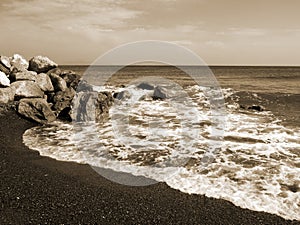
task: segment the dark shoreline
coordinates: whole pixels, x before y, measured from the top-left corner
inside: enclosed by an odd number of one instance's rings
[[[25,130],[37,124],[21,119],[14,111],[8,111],[0,114],[0,155],[0,224],[77,224],[81,223],[116,224],[237,224],[300,224],[300,221],[288,221],[278,216],[266,213],[252,211],[238,207],[227,201],[196,195],[188,195],[172,189],[162,182],[151,186],[141,187],[132,187],[116,184],[101,177],[87,165],[82,165],[74,163],[57,161],[53,159],[40,156],[38,152],[29,150],[22,142],[22,135]]]

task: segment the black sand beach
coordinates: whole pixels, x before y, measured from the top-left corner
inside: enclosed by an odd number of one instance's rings
[[[0,117],[0,168],[0,224],[110,224],[224,224],[300,224],[300,221],[288,221],[278,216],[261,212],[255,212],[235,206],[231,203],[223,200],[213,199],[198,195],[188,195],[172,189],[162,182],[151,186],[141,187],[132,187],[119,185],[103,178],[87,165],[83,165],[67,162],[60,162],[50,158],[40,156],[38,152],[28,149],[22,142],[22,135],[25,130],[37,125],[21,118],[12,111],[6,111]]]

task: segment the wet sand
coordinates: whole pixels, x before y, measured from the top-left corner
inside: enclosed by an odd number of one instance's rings
[[[300,224],[300,221],[288,221],[278,216],[261,212],[256,212],[238,207],[224,200],[209,198],[199,195],[189,195],[173,189],[162,183],[144,187],[133,187],[117,184],[103,178],[87,165],[82,165],[69,162],[62,162],[49,158],[40,156],[38,152],[28,149],[22,142],[22,135],[25,130],[37,124],[28,121],[21,118],[12,111],[6,111],[0,115],[0,224],[78,224],[82,223],[115,224],[221,224]]]

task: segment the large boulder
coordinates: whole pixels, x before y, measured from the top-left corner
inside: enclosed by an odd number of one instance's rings
[[[0,87],[3,86],[1,87],[6,87],[10,86],[10,81],[7,77],[6,74],[0,71]]]
[[[44,94],[43,92],[38,85],[34,82],[25,80],[26,81],[17,81],[12,83],[11,86],[15,88],[16,89],[15,96],[17,98],[43,98]]]
[[[73,71],[69,70],[63,70],[65,71],[61,71],[60,77],[61,77],[65,80],[68,87],[73,87],[71,88],[76,89],[81,79],[81,76],[77,74]]]
[[[10,70],[15,72],[16,71],[24,71],[28,69],[29,64],[27,60],[25,58],[18,54],[14,54],[11,58],[10,62],[11,66]]]
[[[29,70],[36,71],[34,72],[41,73],[48,72],[50,70],[57,67],[58,65],[47,57],[43,56],[36,56],[32,58],[31,58],[29,62]]]
[[[64,110],[70,110],[71,106],[71,103],[76,93],[75,92],[72,88],[68,88],[63,91],[60,91],[55,94],[52,99],[53,105],[53,111],[54,109],[57,115],[58,115]]]
[[[20,72],[14,72],[10,74],[10,78],[12,81],[25,80],[35,81],[36,79],[37,73],[33,71],[24,71]]]
[[[49,76],[54,87],[55,91],[65,91],[67,89],[67,85],[65,80],[58,75],[54,73],[50,73]]]
[[[79,122],[96,121],[95,106],[96,101],[98,93],[96,92],[81,92],[77,93],[73,100],[72,105],[71,117],[73,121]]]
[[[0,103],[7,104],[9,102],[14,100],[15,90],[16,89],[12,87],[8,87],[6,88],[0,88]]]
[[[50,92],[54,91],[54,87],[53,86],[50,78],[47,74],[43,73],[41,73],[37,75],[36,78],[35,82],[36,82],[42,91],[46,92]]]
[[[80,122],[85,121],[83,122],[90,121],[101,122],[105,121],[108,117],[109,109],[110,107],[113,103],[113,98],[111,94],[112,93],[106,92],[78,92],[74,98],[72,106],[71,116],[73,120],[73,121]]]
[[[18,106],[18,113],[22,115],[39,123],[45,123],[54,121],[56,118],[55,114],[52,112],[48,104],[45,99],[37,98],[34,98],[30,99],[21,99]]]

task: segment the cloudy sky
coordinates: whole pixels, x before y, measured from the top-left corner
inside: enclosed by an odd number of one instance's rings
[[[0,0],[0,54],[9,56],[17,52],[28,58],[40,54],[48,56],[59,64],[90,64],[98,57],[107,51],[121,44],[142,40],[161,40],[173,42],[186,47],[197,53],[206,62],[211,65],[300,65],[300,0],[254,0],[250,1],[234,0],[119,0]]]

